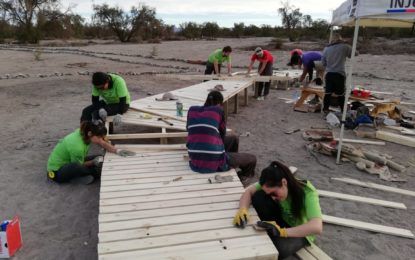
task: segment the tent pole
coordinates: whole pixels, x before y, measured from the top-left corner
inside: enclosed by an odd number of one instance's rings
[[[334,26],[332,23],[330,26],[329,44],[330,44],[332,40],[333,34]],[[334,12],[334,11],[332,11],[332,20],[333,22]]]
[[[340,163],[340,159],[341,151],[343,143],[344,127],[344,123],[346,119],[347,109],[347,105],[351,90],[352,80],[353,67],[354,63],[356,50],[358,35],[360,23],[360,18],[355,19],[355,27],[353,39],[352,51],[350,60],[350,64],[346,78],[345,103],[344,101],[344,103],[342,116],[341,125],[340,137],[339,142],[337,155],[336,162],[338,164]]]

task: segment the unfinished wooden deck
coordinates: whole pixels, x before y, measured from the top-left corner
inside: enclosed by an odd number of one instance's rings
[[[255,231],[251,224],[257,220],[256,213],[251,209],[252,218],[251,223],[244,229],[237,229],[232,224],[233,215],[237,212],[240,195],[244,190],[234,170],[219,174],[233,176],[233,182],[215,183],[213,174],[199,174],[191,171],[186,158],[187,152],[182,145],[170,146],[158,146],[157,150],[153,150],[151,146],[127,145],[128,149],[136,151],[136,156],[123,158],[113,154],[107,153],[105,157],[102,174],[101,184],[99,214],[99,235],[98,253],[99,259],[253,259],[276,259],[278,254],[273,244],[266,233]],[[209,177],[213,182],[209,182]]]

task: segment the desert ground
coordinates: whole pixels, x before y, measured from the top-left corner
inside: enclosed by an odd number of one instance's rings
[[[21,217],[23,247],[13,259],[97,259],[99,181],[87,186],[79,184],[57,185],[46,180],[46,163],[49,154],[58,140],[79,127],[79,120],[82,108],[88,105],[91,99],[91,73],[98,71],[108,71],[122,74],[128,85],[133,100],[163,92],[192,85],[199,82],[157,77],[153,73],[184,73],[201,74],[204,70],[204,65],[190,64],[184,60],[205,60],[212,50],[227,45],[234,47],[233,58],[234,71],[246,70],[251,52],[257,46],[272,46],[271,38],[250,38],[246,39],[219,39],[215,41],[196,41],[164,42],[160,44],[123,44],[93,43],[77,46],[67,43],[55,44],[51,47],[0,45],[0,119],[2,132],[0,136],[0,221],[17,215]],[[256,154],[258,161],[256,178],[249,179],[245,184],[256,181],[261,170],[273,160],[280,160],[299,169],[297,174],[299,178],[310,180],[317,188],[333,191],[405,203],[408,209],[402,210],[325,198],[321,198],[320,203],[324,214],[407,229],[415,233],[415,202],[412,197],[334,182],[329,177],[348,177],[415,191],[415,172],[413,167],[409,167],[408,161],[415,158],[414,149],[406,146],[389,143],[384,146],[364,146],[392,155],[395,161],[408,166],[407,171],[398,175],[408,181],[404,183],[394,183],[383,181],[377,177],[358,171],[352,163],[336,164],[334,158],[318,155],[325,168],[307,153],[300,131],[287,136],[284,131],[291,128],[325,127],[326,123],[320,113],[306,113],[294,112],[291,105],[277,98],[291,98],[297,89],[283,90],[272,89],[269,98],[263,101],[258,101],[251,97],[248,107],[241,107],[240,112],[228,118],[228,126],[241,136],[240,151]],[[413,259],[415,254],[415,240],[333,225],[325,224],[323,234],[317,238],[317,245],[335,259]],[[396,97],[408,102],[415,102],[414,77],[415,53],[388,55],[376,49],[371,53],[359,55],[354,66],[354,84],[364,86],[371,90],[393,92],[384,98]],[[285,45],[286,50],[271,50],[275,58],[274,69],[285,69],[288,61],[288,49],[293,47],[320,50],[324,44],[307,42]],[[352,131],[346,131],[346,137],[354,138]],[[403,110],[415,110],[415,107],[405,106]]]

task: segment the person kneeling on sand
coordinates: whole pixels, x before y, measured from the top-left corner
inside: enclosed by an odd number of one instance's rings
[[[256,156],[246,153],[238,153],[239,143],[238,137],[233,135],[226,136],[226,125],[223,108],[223,95],[218,91],[211,91],[208,95],[204,106],[193,106],[189,108],[187,119],[187,132],[188,130],[187,144],[188,152],[190,160],[189,164],[193,171],[201,173],[210,173],[226,171],[230,168],[241,168],[237,175],[241,178],[253,176],[255,172],[256,162]]]
[[[115,115],[112,122],[116,125],[121,124],[121,115],[125,113],[129,109],[130,99],[130,95],[126,83],[123,78],[115,74],[109,74],[101,72],[95,72],[92,77],[92,82],[93,86],[92,93],[92,105],[89,106],[83,109],[81,117],[81,122],[86,121],[101,120],[105,122],[107,117]],[[99,100],[101,96],[102,100]]]
[[[318,194],[313,185],[308,181],[304,181],[296,179],[287,166],[279,162],[275,161],[262,171],[262,172],[258,183],[253,184],[247,188],[240,198],[239,209],[233,221],[234,225],[241,228],[245,227],[249,219],[249,214],[248,210],[252,202],[261,221],[258,221],[258,226],[265,228],[268,234],[279,252],[279,260],[292,255],[301,248],[314,242],[315,236],[321,234],[323,229],[322,218]]]
[[[85,121],[81,123],[81,127],[65,137],[57,143],[48,159],[47,166],[47,174],[48,178],[58,183],[68,182],[74,179],[82,177],[84,183],[88,184],[93,182],[94,179],[100,176],[101,167],[103,160],[103,156],[87,156],[91,143],[97,144],[109,152],[117,154],[121,156],[132,156],[136,153],[126,150],[118,149],[103,139],[107,135],[107,130],[104,124],[100,121],[93,122],[91,121]]]

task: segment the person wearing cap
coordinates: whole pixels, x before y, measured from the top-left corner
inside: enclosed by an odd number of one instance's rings
[[[188,135],[186,144],[190,160],[189,165],[192,170],[199,173],[210,173],[227,171],[231,168],[237,168],[241,169],[237,174],[241,178],[254,176],[256,164],[256,156],[246,153],[239,153],[239,138],[234,135],[226,135],[226,125],[223,108],[223,97],[221,92],[214,90],[209,93],[203,106],[190,106],[187,117],[187,129]]]
[[[262,170],[259,182],[253,184],[247,187],[241,196],[239,204],[239,208],[233,220],[234,225],[239,228],[244,228],[248,223],[250,218],[249,209],[252,203],[261,221],[257,221],[257,225],[266,229],[269,236],[278,250],[279,254],[277,259],[284,259],[294,254],[303,247],[313,244],[317,235],[321,234],[323,230],[322,214],[319,201],[319,196],[317,191],[310,181],[297,179],[287,166],[277,161],[273,161],[269,166]]]
[[[115,116],[112,122],[116,125],[121,123],[121,115],[125,113],[129,109],[130,99],[130,95],[126,83],[123,78],[115,74],[99,72],[95,72],[92,77],[92,104],[83,109],[80,121],[84,121],[101,120],[105,122],[107,116]]]
[[[105,140],[107,130],[104,124],[99,120],[97,121],[82,121],[80,128],[71,133],[58,142],[49,156],[47,164],[47,177],[52,180],[58,183],[68,182],[74,179],[84,177],[86,178],[88,184],[100,175],[101,166],[103,161],[103,156],[87,156],[91,144],[95,144],[100,146],[109,152],[117,154],[121,156],[133,156],[135,153],[129,151],[116,148]]]
[[[227,69],[228,75],[231,75],[231,55],[232,49],[230,46],[226,46],[222,49],[217,49],[210,54],[208,58],[207,65],[206,63],[205,75],[216,74],[220,75],[221,73],[221,67],[222,63],[226,62],[227,64]]]
[[[301,56],[303,55],[303,51],[300,49],[294,49],[290,51],[290,61],[287,65],[292,67],[294,70],[295,66],[298,66],[299,69],[301,69],[302,63]]]
[[[258,60],[260,64],[259,63],[258,70],[258,74],[261,76],[272,76],[273,74],[273,58],[272,54],[268,51],[267,50],[263,50],[261,47],[257,47],[251,57],[251,61],[248,67],[247,76],[250,72],[256,60]],[[256,82],[256,86],[258,90],[257,97],[258,100],[264,100],[265,98],[269,93],[270,83],[271,85],[270,81],[266,81],[268,82]],[[263,89],[265,91],[262,93]]]
[[[300,77],[299,82],[302,83],[306,77],[307,73],[309,75],[308,78],[308,82],[311,82],[313,78],[313,73],[315,68],[316,69],[316,73],[318,78],[323,78],[325,69],[321,61],[322,56],[321,52],[315,51],[307,51],[309,52],[304,52],[301,58],[301,60],[303,68],[303,72],[301,76]]]
[[[327,47],[323,51],[322,62],[326,69],[325,82],[326,80],[325,88],[325,92],[323,104],[323,111],[326,115],[329,111],[330,101],[332,94],[336,94],[338,97],[338,102],[342,112],[344,107],[345,97],[345,92],[346,88],[345,85],[346,77],[345,66],[346,58],[351,58],[352,47],[344,42],[340,34],[336,33],[333,37],[333,39]]]

